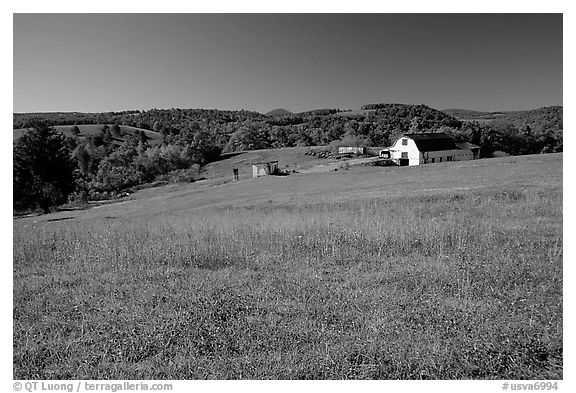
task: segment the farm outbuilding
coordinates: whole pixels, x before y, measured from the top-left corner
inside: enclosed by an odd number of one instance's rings
[[[270,162],[260,163],[256,163],[252,165],[253,171],[253,178],[255,178],[272,174],[276,174],[278,171],[278,161],[272,161]]]
[[[461,143],[455,142],[456,146],[461,149],[465,150],[469,150],[472,154],[472,159],[479,159],[480,157],[480,147],[469,142],[459,142]]]
[[[383,149],[379,151],[379,158],[390,159],[391,157],[391,153],[389,149]]]
[[[400,166],[410,166],[449,161],[458,161],[478,159],[480,155],[480,147],[467,142],[461,143],[456,143],[452,137],[445,133],[419,133],[417,134],[405,134],[394,143],[390,150],[392,159]]]
[[[343,146],[338,148],[338,153],[341,154],[366,154],[366,149],[365,147],[351,146]]]

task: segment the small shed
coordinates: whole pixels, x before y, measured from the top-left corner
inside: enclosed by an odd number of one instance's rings
[[[340,154],[366,154],[366,149],[365,147],[351,146],[343,146],[339,147],[338,152]]]
[[[268,175],[275,174],[278,172],[278,161],[269,161],[271,162],[260,163],[256,163],[252,165],[253,171],[253,178],[255,178]]]

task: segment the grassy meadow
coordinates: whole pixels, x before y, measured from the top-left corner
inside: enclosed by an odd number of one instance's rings
[[[562,285],[562,154],[545,155],[437,164],[414,168],[361,167],[330,173],[255,179],[217,186],[189,185],[142,191],[126,203],[103,206],[83,212],[67,212],[14,220],[13,379],[563,379]]]
[[[121,131],[127,134],[132,134],[141,131],[149,138],[148,141],[152,146],[161,144],[161,134],[157,132],[135,127],[120,125]],[[98,135],[104,126],[104,124],[79,124],[78,127],[80,131],[80,136]],[[61,125],[59,126],[54,126],[55,130],[62,133],[66,136],[70,137],[74,136],[72,129],[73,125]],[[26,131],[26,129],[13,129],[13,141],[20,139]],[[113,124],[108,126],[112,128]]]

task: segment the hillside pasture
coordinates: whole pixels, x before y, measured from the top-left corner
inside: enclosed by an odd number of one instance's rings
[[[260,178],[218,185],[199,183],[144,190],[135,194],[127,201],[78,212],[67,212],[14,220],[14,379],[540,379],[563,379],[562,303],[562,154],[545,155],[435,164],[408,168],[356,167],[335,172]]]
[[[161,134],[156,132],[135,127],[120,125],[119,127],[123,133],[129,134],[133,134],[142,130],[148,139],[148,143],[153,146],[161,143]],[[106,125],[102,124],[83,124],[81,125],[77,125],[80,131],[80,136],[85,137],[91,135],[98,135],[102,129]],[[74,136],[71,130],[74,125],[63,125],[59,126],[54,126],[54,129],[62,133],[66,136]],[[26,129],[13,129],[13,140],[16,141],[23,135]],[[121,140],[121,138],[114,137],[117,140]],[[112,128],[113,124],[108,126]]]
[[[345,117],[364,117],[371,114],[373,114],[377,111],[374,109],[363,110],[365,109],[361,110],[353,110],[341,112],[336,113],[336,116]]]
[[[202,171],[202,175],[209,179],[222,178],[232,179],[233,169],[235,168],[239,169],[239,178],[243,180],[252,178],[252,164],[273,161],[279,161],[279,169],[286,171],[299,171],[335,161],[334,159],[324,159],[305,154],[311,150],[322,150],[327,148],[320,146],[318,147],[294,147],[275,149],[266,149],[246,151],[223,154],[218,161],[206,165]]]

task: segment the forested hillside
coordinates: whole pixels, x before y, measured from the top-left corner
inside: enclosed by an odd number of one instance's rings
[[[15,179],[35,179],[15,188],[15,208],[21,209],[38,207],[40,198],[45,211],[51,199],[54,205],[68,198],[85,200],[107,198],[131,187],[159,180],[178,180],[191,181],[197,178],[199,168],[218,158],[220,154],[248,150],[301,146],[321,146],[341,141],[368,146],[388,146],[404,132],[447,132],[457,139],[469,141],[480,146],[483,157],[552,152],[562,151],[562,107],[543,108],[531,111],[494,114],[456,110],[442,112],[424,105],[384,104],[369,104],[356,111],[345,111],[338,109],[320,109],[299,113],[277,111],[271,116],[255,112],[195,109],[155,109],[144,111],[132,111],[97,113],[48,113],[14,114],[13,128],[27,137],[20,137],[15,141],[14,156],[19,165],[14,167]],[[47,138],[59,145],[53,152],[38,150],[45,154],[68,155],[72,163],[74,183],[73,191],[68,187],[65,191],[51,189],[50,178],[32,171],[36,157],[29,144]],[[73,125],[91,125],[101,127],[99,132],[83,136]],[[142,129],[159,133],[161,140],[152,146]],[[69,126],[71,131],[67,136],[57,137],[58,131],[52,126]],[[24,195],[36,195],[36,198],[17,198],[16,190]],[[139,128],[138,132],[123,132],[127,127]],[[49,163],[51,156],[41,157]]]
[[[511,155],[544,153],[551,152],[561,152],[563,148],[563,106],[552,106],[526,111],[500,112],[480,112],[455,109],[444,110],[444,112],[453,116],[463,122],[464,127],[459,131],[463,138],[467,138],[482,146],[486,155],[499,151]]]
[[[363,110],[352,116],[342,116],[344,112],[337,109],[323,109],[294,114],[287,113],[275,116],[269,116],[254,112],[189,109],[176,109],[98,113],[54,113],[14,114],[14,130],[29,127],[32,122],[39,120],[44,121],[53,126],[81,124],[110,124],[136,127],[161,133],[165,144],[178,144],[199,132],[210,136],[210,142],[224,152],[283,147],[324,145],[348,135],[364,138],[366,144],[374,146],[387,146],[396,137],[404,132],[435,131],[442,127],[460,128],[462,123],[453,117],[423,105],[379,104],[375,110],[367,111]]]
[[[457,109],[447,109],[442,111],[462,121],[476,121],[494,124],[510,123],[518,127],[526,126],[537,127],[562,128],[563,116],[563,108],[560,106],[551,106],[531,110],[523,111],[495,112],[485,112]]]

